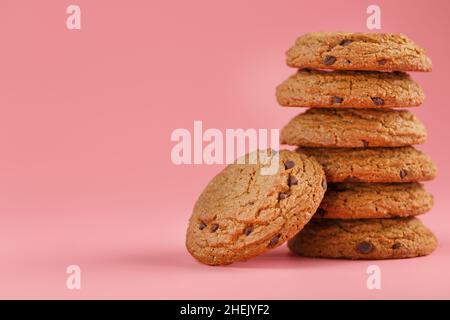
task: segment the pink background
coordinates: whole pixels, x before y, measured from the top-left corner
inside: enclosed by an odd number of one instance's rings
[[[449,108],[450,39],[450,1],[375,1],[382,9],[382,32],[404,32],[425,48],[435,64],[433,74],[413,74],[424,88],[427,98],[423,107],[414,110],[429,129],[429,140],[422,148],[437,161],[440,178],[426,185],[436,199],[435,209],[422,218],[441,240],[438,250],[429,257],[409,260],[366,262],[319,260],[291,257],[284,246],[254,260],[225,267],[206,267],[193,260],[184,248],[185,228],[196,198],[210,178],[220,170],[221,166],[174,166],[170,159],[170,133],[177,128],[192,128],[194,120],[202,120],[205,128],[279,128],[300,110],[279,108],[274,97],[275,86],[294,71],[284,65],[284,52],[298,35],[311,31],[366,31],[366,8],[373,1],[198,1],[146,1],[76,0],[82,11],[82,31],[70,31],[65,28],[66,8],[72,1],[34,1],[2,0],[0,6],[0,37],[2,45],[0,66],[0,298],[228,298],[450,298],[450,252],[448,179],[450,174],[449,153]],[[382,268],[382,291],[366,289],[366,267],[374,262]],[[66,266],[76,264],[82,268],[82,290],[73,292],[66,288]]]

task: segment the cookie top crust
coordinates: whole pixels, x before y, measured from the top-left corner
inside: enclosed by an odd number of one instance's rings
[[[434,163],[429,156],[411,146],[406,147],[386,148],[303,148],[296,149],[306,154],[315,158],[323,166],[326,176],[327,182],[346,182],[350,183],[359,182],[379,182],[386,183],[409,182],[414,182],[431,180],[435,178],[437,169]]]
[[[307,68],[341,70],[360,70],[383,71],[432,71],[432,60],[426,55],[424,50],[403,34],[379,33],[356,33],[334,32],[313,32],[301,36],[296,40],[294,45],[286,52],[286,62],[288,66],[298,68]]]
[[[279,162],[278,170],[273,175],[261,175],[262,164],[259,160],[254,164],[231,164],[211,180],[199,197],[195,205],[190,219],[186,237],[186,246],[191,255],[201,262],[210,265],[223,265],[248,259],[280,245],[296,234],[311,218],[317,209],[327,188],[323,170],[318,162],[304,154],[284,150],[279,152],[278,159],[271,160]]]
[[[433,196],[419,183],[336,183],[329,185],[323,200],[314,218],[321,219],[354,219],[387,218],[414,216],[426,213],[433,207]]]
[[[292,252],[299,255],[311,257],[330,258],[363,259],[391,259],[417,257],[432,253],[437,246],[437,240],[431,231],[422,224],[420,220],[413,217],[407,218],[381,219],[347,220],[330,219],[314,220],[307,224],[303,230],[288,242],[288,246]]]
[[[410,112],[406,110],[349,109],[310,109],[293,118],[282,130],[280,139],[282,144],[310,147],[348,147],[352,148],[365,147],[394,147],[411,145],[424,143],[426,139],[426,130],[423,124]]]
[[[328,71],[303,69],[292,75],[276,88],[276,97],[279,104],[283,106],[292,107],[335,108],[402,108],[418,106],[424,102],[424,93],[420,86],[407,74],[403,72],[381,72],[359,71]]]

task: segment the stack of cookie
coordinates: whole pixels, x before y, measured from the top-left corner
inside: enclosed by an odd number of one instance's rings
[[[279,152],[257,150],[225,168],[210,181],[195,203],[186,233],[186,247],[190,254],[200,262],[210,265],[223,265],[246,260],[278,247],[287,241],[290,249],[299,255],[332,258],[371,259],[404,258],[430,254],[435,248],[438,240],[415,216],[431,210],[433,199],[419,182],[435,178],[436,169],[432,159],[412,146],[426,142],[426,132],[422,123],[409,111],[396,109],[418,106],[423,102],[424,96],[420,86],[409,77],[406,71],[431,71],[431,63],[424,51],[403,35],[381,34],[313,33],[299,38],[287,54],[287,64],[300,70],[277,88],[277,97],[280,105],[312,108],[290,120],[281,133],[281,143],[298,146],[297,152],[283,150]],[[277,164],[275,172],[269,175],[262,173],[268,157],[271,165]]]
[[[437,170],[431,159],[412,145],[425,143],[426,131],[423,125],[410,111],[396,109],[418,106],[424,101],[423,89],[405,72],[412,71],[431,71],[431,62],[422,49],[405,36],[393,34],[312,33],[299,37],[287,54],[287,64],[300,70],[277,87],[277,100],[282,106],[311,108],[292,119],[281,131],[281,143],[299,147],[298,151],[314,158],[323,166],[328,184],[328,189],[320,206],[311,222],[287,244],[297,255],[332,258],[371,259],[404,258],[426,255],[435,249],[437,241],[433,234],[414,216],[425,213],[431,209],[434,200],[419,182],[434,179]]]

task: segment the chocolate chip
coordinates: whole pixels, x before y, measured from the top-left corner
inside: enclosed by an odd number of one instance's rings
[[[384,65],[388,62],[387,61],[386,59],[380,59],[379,61],[378,59],[378,64],[383,66]]]
[[[331,65],[333,65],[336,61],[337,60],[336,57],[328,55],[328,56],[325,57],[323,63],[328,66]]]
[[[296,165],[295,164],[293,161],[289,160],[284,163],[286,171],[287,170],[292,168]]]
[[[271,239],[268,245],[269,248],[276,246],[280,239],[281,235],[282,234],[279,234],[277,235]]]
[[[278,200],[281,200],[286,199],[289,195],[288,193],[280,192],[278,196]]]
[[[384,100],[382,98],[378,97],[371,97],[371,99],[375,105],[380,106],[380,105],[384,105]]]
[[[199,225],[199,229],[202,230],[207,226],[202,220]]]
[[[349,183],[353,183],[360,182],[360,179],[357,177],[351,176],[349,176],[345,178],[344,181],[345,182]]]
[[[318,208],[316,212],[316,216],[317,214],[320,218],[321,217],[325,216],[326,212],[326,210],[322,208]]]
[[[325,178],[323,178],[321,182],[321,185],[324,190],[327,190],[327,182]]]
[[[347,46],[353,42],[353,40],[352,40],[345,39],[341,41],[340,44],[340,45],[345,47],[346,46]]]
[[[396,250],[400,248],[402,246],[401,243],[396,242],[396,244],[395,242],[392,246],[392,249]]]
[[[247,236],[251,234],[253,230],[253,225],[248,225],[244,230],[244,234]]]
[[[347,60],[347,63],[350,64],[353,62],[351,60]]]
[[[402,179],[407,176],[407,171],[403,169],[401,169],[399,174]]]
[[[219,225],[218,224],[214,224],[212,225],[211,226],[210,232],[211,230],[211,232],[215,232],[219,229]]]
[[[362,253],[363,254],[368,254],[373,251],[374,247],[372,243],[368,241],[364,241],[360,243],[359,243],[356,248],[358,252]]]
[[[334,96],[332,97],[331,98],[331,103],[332,103],[335,104],[333,103],[339,104],[337,103],[342,103],[344,99],[342,97]]]
[[[296,185],[298,184],[298,179],[294,176],[289,176],[288,183],[289,186]]]
[[[369,142],[365,140],[362,140],[363,146],[364,147],[368,147],[369,146]]]

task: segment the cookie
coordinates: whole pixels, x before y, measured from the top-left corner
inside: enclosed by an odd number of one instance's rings
[[[295,43],[286,53],[286,61],[288,66],[298,68],[308,68],[342,70],[363,70],[386,71],[431,71],[432,65],[430,58],[426,56],[425,51],[404,35],[400,34],[374,33],[352,33],[330,32],[316,32],[306,34],[298,38]]]
[[[407,146],[408,147],[385,148],[299,148],[302,152],[314,157],[322,164],[328,182],[412,182],[432,180],[436,175],[436,167],[432,160],[425,154],[413,147]]]
[[[210,265],[223,265],[248,259],[280,245],[296,234],[310,219],[317,209],[323,197],[326,187],[326,180],[322,169],[319,163],[306,155],[287,150],[279,152],[279,167],[275,174],[269,175],[261,175],[261,169],[263,165],[260,161],[253,164],[231,164],[211,180],[198,199],[195,205],[190,219],[186,237],[186,246],[191,255],[201,262]],[[245,159],[250,159],[248,154]]]
[[[379,218],[405,217],[419,215],[427,212],[433,207],[433,196],[427,192],[421,184],[417,183],[384,184],[376,183],[337,183],[335,184],[329,184],[323,200],[314,218],[339,219],[356,219]]]
[[[277,87],[276,94],[279,105],[291,107],[340,108],[394,108],[419,106],[424,100],[424,94],[420,86],[405,73],[401,72],[380,72],[358,71],[329,71],[307,70],[300,70]]]
[[[289,249],[294,253],[302,256],[326,258],[367,259],[390,259],[407,258],[427,255],[433,252],[437,246],[437,240],[433,233],[428,229],[417,219],[413,217],[406,218],[384,219],[349,220],[328,219],[320,220],[314,220],[307,224],[303,230],[288,242]]]
[[[309,147],[348,147],[352,148],[365,147],[394,147],[425,143],[426,137],[426,131],[424,125],[410,112],[406,110],[349,109],[310,109],[305,112],[298,115],[289,122],[281,131],[280,142],[285,144]]]

